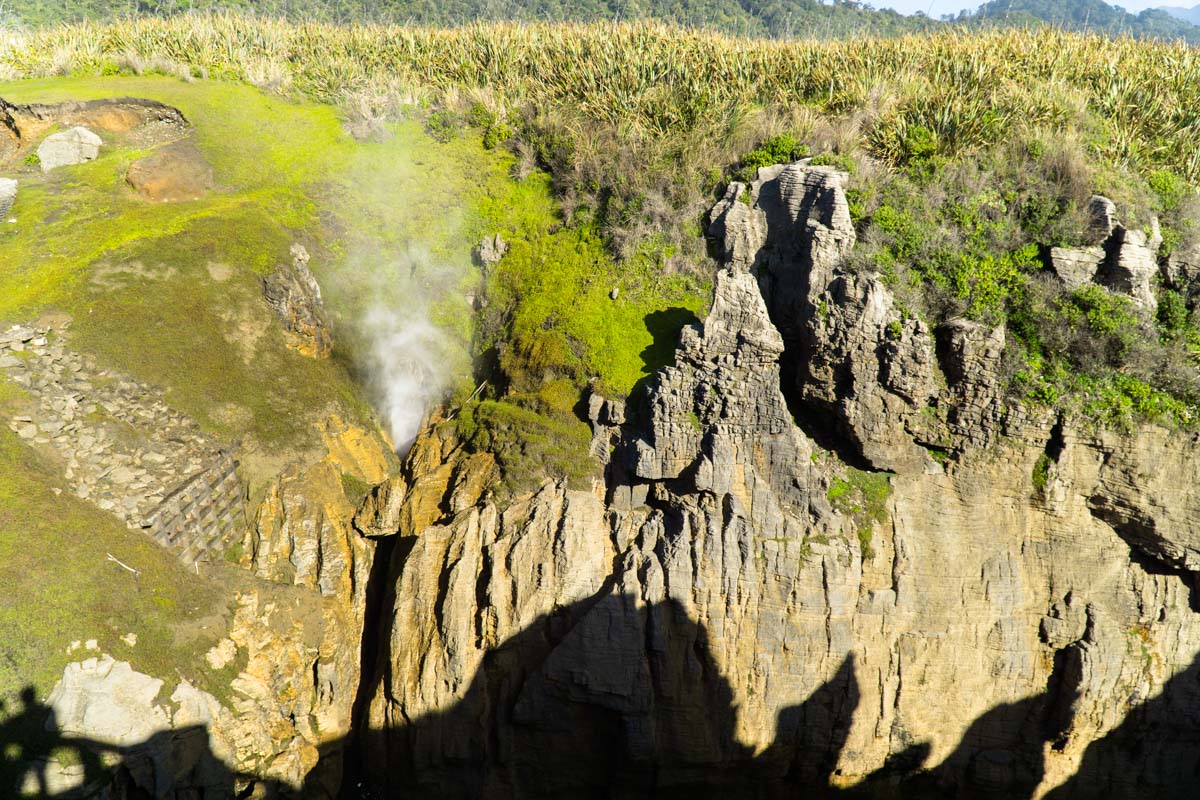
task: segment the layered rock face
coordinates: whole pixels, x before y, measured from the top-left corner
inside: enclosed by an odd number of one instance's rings
[[[332,336],[319,285],[308,267],[309,255],[301,245],[294,245],[292,249],[293,261],[291,265],[279,267],[262,281],[264,298],[281,322],[290,346],[303,355],[314,358],[328,358],[332,351]]]
[[[675,366],[662,371],[644,403],[591,399],[595,453],[606,462],[605,482],[583,492],[551,484],[506,503],[466,485],[465,454],[441,433],[420,439],[404,485],[378,492],[362,525],[376,535],[400,529],[391,563],[360,741],[366,777],[390,796],[494,797],[817,796],[845,793],[914,797],[1184,797],[1193,792],[1200,741],[1200,684],[1194,679],[1200,636],[1191,595],[1197,568],[1200,444],[1153,426],[1125,433],[1094,432],[1082,421],[1008,404],[998,372],[1005,331],[957,319],[935,329],[900,314],[887,287],[875,275],[849,273],[842,262],[854,240],[840,173],[799,164],[762,171],[753,186],[735,185],[714,211],[712,232],[724,259],[704,325],[683,330]]]
[[[43,708],[28,702],[66,758],[51,754],[28,771],[29,780],[40,780],[54,796],[187,800],[191,798],[268,797],[336,798],[342,782],[341,767],[360,681],[361,647],[375,543],[361,535],[352,525],[362,499],[346,487],[384,484],[390,465],[380,438],[333,417],[323,425],[324,457],[288,468],[264,487],[254,518],[227,559],[241,562],[205,566],[231,594],[229,619],[200,619],[199,627],[217,627],[223,637],[203,656],[209,671],[201,674],[211,692],[182,677],[166,683],[99,652],[69,665]]]

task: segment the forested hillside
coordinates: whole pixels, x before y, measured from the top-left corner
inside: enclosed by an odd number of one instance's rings
[[[1135,15],[1116,5],[1110,5],[1100,0],[990,0],[975,11],[959,15],[957,22],[974,25],[999,25],[1007,27],[1027,27],[1048,24],[1068,30],[1096,32],[1112,35],[1129,35],[1140,38],[1155,38],[1169,40],[1181,39],[1193,43],[1200,42],[1200,28],[1161,9],[1147,9]]]
[[[482,20],[580,21],[659,19],[690,27],[706,27],[737,35],[782,37],[836,38],[854,35],[889,36],[931,29],[936,23],[925,18],[905,16],[890,10],[875,10],[863,3],[839,1],[828,5],[817,0],[764,0],[757,2],[723,0],[0,0],[0,19],[31,26],[87,20],[104,20],[130,14],[167,15],[186,12],[231,10],[279,17],[342,23],[378,22],[443,25]]]

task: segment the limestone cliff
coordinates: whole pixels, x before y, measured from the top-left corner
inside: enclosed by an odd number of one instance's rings
[[[850,272],[843,260],[855,241],[839,172],[801,164],[762,170],[753,186],[735,184],[714,211],[712,233],[723,261],[708,319],[683,331],[674,367],[663,370],[642,403],[591,399],[595,453],[606,461],[605,483],[583,492],[552,484],[509,502],[451,488],[466,458],[440,430],[419,442],[406,481],[434,480],[435,494],[390,489],[369,516],[376,535],[398,530],[389,575],[360,739],[366,776],[393,796],[493,797],[796,796],[796,792],[986,797],[1191,796],[1200,737],[1193,659],[1200,646],[1192,596],[1198,562],[1200,442],[1149,424],[1126,432],[1098,431],[1085,420],[1011,403],[998,376],[1005,331],[958,319],[934,328],[900,313],[887,286],[874,274]]]
[[[45,704],[46,726],[66,757],[53,756],[26,776],[37,776],[51,796],[163,799],[292,796],[336,798],[342,783],[342,760],[360,680],[361,644],[375,543],[354,529],[352,522],[362,499],[351,488],[382,483],[390,472],[382,439],[334,417],[322,429],[327,452],[318,461],[291,466],[266,486],[253,520],[227,558],[240,564],[207,564],[204,570],[224,584],[231,597],[229,619],[197,620],[197,627],[216,628],[224,634],[204,657],[208,669],[204,683],[222,696],[201,689],[194,676],[165,683],[105,654],[92,652],[69,665]]]

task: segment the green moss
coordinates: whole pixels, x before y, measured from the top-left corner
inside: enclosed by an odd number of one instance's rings
[[[946,465],[951,459],[950,453],[947,449],[926,444],[925,448],[931,457],[939,464]]]
[[[1050,469],[1053,463],[1053,459],[1048,455],[1044,453],[1039,456],[1034,466],[1032,472],[1032,483],[1036,492],[1040,495],[1044,492],[1048,483]]]
[[[609,396],[629,395],[635,384],[667,363],[673,355],[674,343],[663,346],[706,302],[707,285],[681,276],[663,276],[652,259],[643,254],[618,265],[608,253],[602,241],[587,228],[550,231],[548,218],[541,229],[527,230],[527,238],[513,240],[507,255],[492,273],[488,283],[489,305],[485,346],[503,346],[499,365],[517,391],[534,391],[547,380],[555,377],[573,380],[580,389],[594,380],[598,391]],[[667,333],[657,326],[657,315],[673,310],[674,331]],[[611,300],[611,289],[619,288],[619,298]]]
[[[875,554],[871,545],[874,526],[887,520],[887,503],[892,491],[891,473],[866,471],[846,466],[846,477],[834,479],[827,491],[827,498],[837,511],[848,516],[854,524],[863,559],[869,559]]]
[[[873,526],[867,525],[859,528],[856,533],[860,548],[861,555],[864,561],[869,560],[874,557],[875,552],[872,546],[873,534]]]
[[[244,546],[241,540],[235,542],[228,548],[224,554],[224,558],[226,562],[237,565],[241,563],[244,552]]]
[[[362,502],[372,489],[372,485],[349,473],[343,472],[341,475],[341,483],[344,495],[351,504],[356,507]]]
[[[502,471],[504,488],[513,493],[534,489],[544,479],[564,480],[574,488],[585,488],[588,478],[596,473],[599,464],[589,454],[590,430],[584,422],[564,414],[539,413],[511,402],[483,401],[464,406],[455,422],[458,435],[472,450],[489,452],[494,455]]]

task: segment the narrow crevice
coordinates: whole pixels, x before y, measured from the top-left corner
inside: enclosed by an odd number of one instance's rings
[[[390,659],[386,657],[386,650],[394,620],[395,598],[394,580],[416,543],[416,537],[403,537],[396,535],[377,540],[374,558],[365,589],[363,628],[360,643],[360,678],[352,708],[351,723],[347,746],[343,754],[344,772],[343,787],[353,787],[360,783],[359,777],[365,775],[366,761],[363,750],[366,736],[370,731],[369,711],[371,701],[382,684],[390,682]]]

